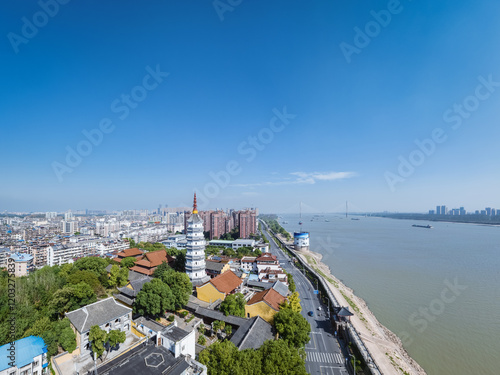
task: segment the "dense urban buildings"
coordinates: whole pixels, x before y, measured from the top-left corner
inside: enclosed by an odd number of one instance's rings
[[[463,206],[458,208],[448,209],[447,205],[438,205],[435,210],[429,210],[429,215],[450,215],[457,216],[472,215],[495,216],[500,216],[500,209],[490,208],[492,207],[487,207],[483,210],[476,210],[473,212],[467,212]]]

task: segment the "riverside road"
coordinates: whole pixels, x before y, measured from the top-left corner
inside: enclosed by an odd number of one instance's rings
[[[302,310],[301,314],[307,319],[311,326],[310,342],[305,347],[306,355],[306,368],[307,372],[314,375],[318,374],[325,375],[348,375],[345,365],[346,361],[341,351],[339,342],[335,336],[331,325],[327,318],[325,308],[321,303],[318,295],[314,294],[314,287],[301,271],[295,267],[290,258],[280,249],[262,224],[262,230],[270,242],[270,252],[277,257],[283,269],[292,275],[296,285],[296,289],[300,295]],[[313,317],[308,315],[309,310],[313,312]]]

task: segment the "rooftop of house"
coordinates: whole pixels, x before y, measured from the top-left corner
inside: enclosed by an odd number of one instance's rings
[[[120,304],[112,297],[87,305],[81,308],[65,314],[76,329],[81,333],[89,331],[91,326],[96,325],[101,325],[111,321],[131,312],[133,310]]]
[[[252,305],[260,302],[264,302],[277,311],[279,310],[279,306],[286,298],[282,296],[282,295],[272,288],[256,293],[248,302],[247,305]]]
[[[190,334],[191,333],[187,331],[176,326],[172,324],[167,327],[166,327],[161,331],[161,335],[175,342],[178,342],[182,340]]]
[[[117,256],[120,258],[132,257],[136,257],[141,256],[144,252],[144,251],[138,248],[129,248],[118,253]]]
[[[230,270],[226,272],[217,276],[209,281],[205,284],[211,283],[219,292],[224,293],[230,293],[236,289],[237,287],[241,285],[242,281],[233,271]]]
[[[17,252],[10,255],[10,259],[12,259],[16,262],[26,262],[32,260],[33,260],[33,256],[29,254],[21,253],[20,253]]]
[[[272,261],[273,262],[277,262],[277,257],[275,256],[270,253],[264,253],[255,260],[258,262],[268,262]]]
[[[211,271],[220,272],[221,272],[223,268],[227,265],[227,263],[208,260],[206,262],[206,269]]]
[[[145,345],[141,345],[108,362],[98,368],[99,375],[135,375],[139,374],[144,375],[181,375],[190,366],[183,354],[176,358],[171,352],[163,346]]]
[[[47,352],[47,349],[44,341],[41,337],[33,336],[29,336],[16,341],[14,345],[15,359],[15,366],[19,368],[27,365],[32,362],[35,357]],[[3,371],[12,367],[9,363],[13,362],[9,358],[11,350],[11,343],[0,346],[0,371]]]

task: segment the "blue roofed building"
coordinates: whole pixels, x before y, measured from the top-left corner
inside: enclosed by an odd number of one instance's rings
[[[49,374],[47,358],[47,349],[43,339],[36,336],[30,336],[16,341],[12,344],[6,344],[0,347],[0,375],[40,375]]]
[[[33,256],[29,254],[16,252],[11,254],[10,257],[15,263],[15,276],[18,277],[26,276],[27,275],[34,270]]]

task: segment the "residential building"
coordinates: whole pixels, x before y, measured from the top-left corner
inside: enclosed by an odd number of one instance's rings
[[[262,270],[266,269],[281,270],[281,267],[278,260],[276,256],[275,256],[270,253],[263,253],[259,258],[258,256],[256,260],[257,266],[257,271],[259,274]]]
[[[241,258],[241,269],[246,272],[250,273],[251,272],[258,272],[256,260],[258,258],[256,257],[245,256]]]
[[[111,330],[119,330],[127,333],[131,330],[132,309],[117,302],[113,297],[112,297],[87,305],[77,310],[72,311],[64,314],[69,320],[76,335],[77,345],[80,349],[80,355],[91,353],[91,346],[89,340],[89,333],[92,326],[96,325],[107,332]]]
[[[259,316],[268,322],[272,322],[274,316],[279,310],[279,305],[287,299],[284,297],[274,289],[271,288],[257,293],[249,300],[245,306],[245,312],[247,319],[255,316]]]
[[[119,293],[113,295],[117,300],[123,304],[128,307],[132,307],[138,294],[146,283],[151,281],[152,277],[148,276],[129,270],[128,283],[123,287],[117,287]],[[110,264],[106,269],[109,271],[111,266]]]
[[[44,341],[41,337],[33,336],[29,336],[13,342],[13,344],[9,343],[0,347],[0,375],[42,375],[49,374],[47,358],[47,348]],[[9,358],[12,354],[14,351],[15,361]]]
[[[10,259],[14,260],[15,264],[15,276],[18,277],[26,276],[27,275],[34,270],[33,256],[29,254],[21,253],[17,253],[10,254]]]
[[[62,232],[66,234],[73,234],[77,231],[76,227],[77,223],[73,221],[70,221],[64,220],[61,222],[62,228]]]
[[[0,269],[7,267],[7,263],[9,256],[10,258],[11,253],[9,248],[0,248]]]
[[[281,268],[277,269],[268,268],[264,269],[261,269],[258,274],[258,278],[260,282],[268,282],[273,283],[277,281],[280,281],[288,285],[288,278],[286,273]]]
[[[230,240],[210,240],[209,243],[210,246],[215,246],[232,248],[232,245],[234,241]]]
[[[170,350],[161,345],[157,346],[152,345],[142,344],[104,364],[97,369],[99,374],[114,375],[136,375],[140,374],[147,375],[207,375],[207,367],[197,361],[193,357],[182,355],[175,357]]]
[[[247,210],[245,211],[240,211],[238,220],[239,222],[239,229],[240,233],[239,238],[249,238],[250,234],[257,234],[256,210]]]
[[[206,274],[212,278],[230,270],[230,266],[228,262],[215,261],[211,260],[206,260]]]
[[[232,271],[230,270],[215,277],[204,284],[196,287],[197,294],[197,298],[205,302],[212,303],[219,299],[224,300],[227,295],[235,293],[242,283],[242,280]]]
[[[252,239],[238,239],[234,241],[233,241],[231,246],[233,250],[236,250],[241,247],[254,247],[256,243],[256,241]]]

